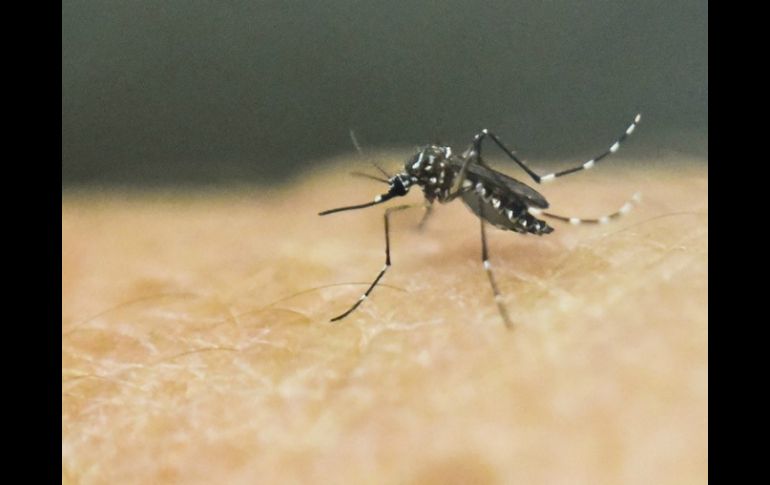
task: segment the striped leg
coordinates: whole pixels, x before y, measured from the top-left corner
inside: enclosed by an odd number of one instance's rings
[[[504,323],[508,329],[511,329],[513,326],[502,300],[502,296],[498,288],[493,275],[488,255],[488,249],[485,228],[485,221],[483,213],[484,204],[479,196],[480,219],[481,229],[482,255],[482,260],[483,266],[488,278],[493,291],[495,301]]]
[[[628,136],[631,135],[640,121],[641,115],[637,114],[632,122],[621,136],[605,151],[599,155],[579,165],[569,169],[540,176],[527,166],[525,163],[515,156],[513,152],[503,144],[501,140],[494,134],[485,129],[474,138],[472,154],[479,158],[481,155],[481,144],[484,138],[488,136],[513,160],[534,180],[538,183],[543,183],[548,182],[556,178],[576,172],[592,168],[595,164],[609,155],[616,152]],[[464,166],[460,173],[464,176],[465,172],[468,169]]]
[[[386,209],[384,216],[384,221],[386,248],[385,247],[386,257],[385,264],[375,279],[363,295],[358,300],[354,305],[345,312],[331,319],[332,322],[340,320],[344,318],[354,311],[368,296],[384,275],[391,264],[389,234],[389,215],[394,212],[420,206],[416,204],[411,205],[406,205],[396,206]]]
[[[631,211],[635,204],[638,204],[641,200],[641,195],[636,193],[618,210],[616,212],[597,218],[585,218],[569,217],[555,214],[531,207],[528,209],[529,213],[535,216],[541,215],[547,217],[569,223],[574,225],[585,224],[605,224]]]

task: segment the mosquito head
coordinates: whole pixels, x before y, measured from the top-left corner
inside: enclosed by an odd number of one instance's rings
[[[399,196],[403,196],[407,194],[412,184],[411,178],[408,174],[404,173],[399,173],[389,179],[389,183],[390,185],[388,193],[388,198]]]

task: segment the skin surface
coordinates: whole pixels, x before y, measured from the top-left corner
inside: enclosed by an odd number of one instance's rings
[[[343,159],[334,167],[277,190],[251,187],[215,192],[67,192],[62,206],[62,462],[64,483],[392,483],[683,484],[707,482],[707,164],[678,156],[656,161],[619,159],[539,187],[557,214],[591,217],[614,211],[637,190],[643,203],[619,221],[604,226],[572,226],[554,221],[555,232],[545,237],[525,236],[488,227],[491,261],[515,329],[504,328],[480,261],[479,221],[459,201],[437,208],[422,234],[415,229],[423,210],[396,212],[391,219],[392,267],[364,305],[340,323],[327,322],[353,304],[384,264],[383,209],[388,206],[421,201],[418,190],[383,206],[318,218],[319,210],[368,201],[386,187],[374,181],[349,178],[345,172],[363,167],[359,159]],[[377,157],[393,170],[405,156],[401,153]],[[496,162],[498,168],[528,183],[518,169]]]

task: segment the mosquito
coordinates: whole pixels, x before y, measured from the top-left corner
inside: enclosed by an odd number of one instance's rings
[[[431,213],[433,202],[444,204],[460,198],[480,220],[481,246],[481,260],[492,290],[497,307],[504,323],[509,329],[513,326],[494,276],[489,258],[485,224],[489,223],[500,229],[541,236],[553,232],[554,228],[538,216],[572,224],[605,224],[630,211],[639,198],[637,193],[615,213],[591,219],[564,216],[545,211],[550,206],[543,195],[524,183],[492,168],[482,159],[482,142],[489,138],[539,185],[563,176],[589,169],[609,155],[615,153],[640,122],[641,115],[637,114],[624,133],[599,155],[569,169],[544,175],[537,174],[521,160],[493,133],[485,129],[475,135],[469,148],[460,155],[455,154],[450,147],[433,144],[422,147],[405,164],[402,171],[392,176],[375,163],[384,178],[362,173],[353,173],[388,184],[388,191],[375,197],[371,202],[322,211],[318,214],[322,216],[339,212],[366,208],[384,203],[394,198],[406,195],[414,185],[422,188],[425,199],[422,204],[399,205],[387,208],[384,213],[385,247],[385,264],[369,287],[349,309],[330,320],[335,322],[347,317],[366,300],[391,266],[389,227],[390,215],[395,212],[422,206],[427,209],[420,223],[421,228]],[[361,150],[351,131],[356,150]]]

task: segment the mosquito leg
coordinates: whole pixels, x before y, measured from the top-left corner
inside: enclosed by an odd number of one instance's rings
[[[448,199],[452,199],[460,195],[462,187],[465,185],[468,167],[474,162],[486,167],[489,168],[481,158],[481,141],[488,133],[485,128],[482,132],[474,136],[473,145],[462,155],[464,160],[460,170],[456,176],[450,189]]]
[[[426,222],[429,219],[433,212],[433,207],[432,203],[427,202],[425,206],[425,212],[418,225],[417,230],[421,232],[422,231],[424,230]]]
[[[474,137],[473,146],[471,153],[480,159],[481,153],[481,144],[485,137],[490,137],[495,144],[509,157],[515,162],[537,183],[544,183],[565,175],[592,168],[595,164],[609,155],[616,152],[627,137],[631,135],[640,121],[641,115],[637,114],[632,122],[621,136],[617,138],[609,148],[600,154],[591,159],[571,168],[558,172],[550,173],[542,176],[537,174],[522,161],[500,140],[498,136],[485,129]],[[464,176],[464,169],[460,172]]]
[[[586,218],[570,217],[551,213],[536,209],[529,208],[529,212],[533,215],[537,216],[538,214],[547,217],[569,223],[573,225],[586,224],[606,224],[613,220],[618,218],[632,210],[635,204],[637,204],[641,201],[641,197],[638,192],[619,209],[613,213],[596,218]]]
[[[384,218],[385,240],[386,244],[385,248],[386,258],[385,264],[373,282],[361,297],[357,300],[355,304],[343,313],[331,319],[332,322],[340,320],[344,318],[354,311],[368,296],[384,275],[391,264],[389,234],[389,217],[390,213],[420,206],[415,204],[390,207],[391,208],[385,209]]]
[[[455,178],[452,186],[450,190],[448,198],[451,199],[459,195],[467,174],[468,166],[473,162],[481,163],[478,152],[475,148],[468,151],[465,157],[466,157],[460,170]]]
[[[488,256],[488,249],[485,228],[485,221],[483,211],[484,203],[479,196],[480,219],[481,229],[482,257],[482,263],[493,291],[495,301],[504,323],[508,329],[511,329],[513,326],[508,314],[507,310],[502,301],[502,297],[494,278]]]

